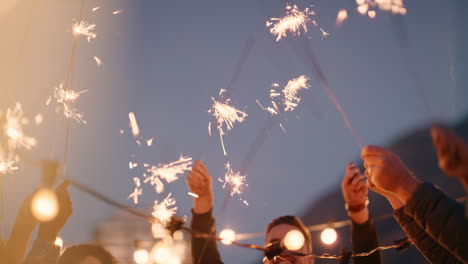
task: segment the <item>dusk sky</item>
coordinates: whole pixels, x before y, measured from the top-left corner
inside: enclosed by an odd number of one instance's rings
[[[129,170],[128,161],[156,164],[176,160],[181,154],[204,160],[214,179],[215,206],[214,211],[218,230],[228,227],[240,232],[261,232],[272,218],[286,214],[299,214],[315,199],[339,184],[347,162],[357,160],[360,149],[300,48],[305,43],[310,44],[332,89],[364,144],[386,145],[400,135],[435,121],[454,122],[468,113],[466,77],[460,77],[466,70],[466,51],[460,51],[460,43],[466,43],[467,36],[454,11],[468,6],[460,1],[406,1],[407,15],[399,18],[379,10],[375,19],[357,14],[355,2],[341,0],[293,1],[301,10],[309,7],[317,13],[312,17],[330,36],[323,38],[319,29],[310,24],[308,32],[298,37],[288,36],[278,42],[265,25],[267,19],[285,15],[286,1],[256,0],[218,1],[86,0],[83,19],[96,24],[97,37],[89,43],[83,38],[79,40],[72,88],[77,91],[88,90],[78,99],[77,108],[84,113],[87,124],[72,122],[67,170],[69,176],[120,202],[133,205],[127,197],[133,190],[133,177],[141,175],[141,170]],[[30,9],[31,1],[18,1],[8,8],[0,4],[0,56],[1,112],[20,101],[28,117],[43,113],[45,122],[40,126],[28,125],[27,132],[38,139],[38,146],[27,153],[36,159],[63,159],[66,122],[62,114],[44,105],[54,88],[65,80],[72,44],[71,26],[79,15],[81,1],[43,0]],[[225,174],[224,164],[229,161],[234,170],[240,170],[248,150],[269,115],[257,105],[256,100],[266,104],[272,83],[284,85],[291,79],[301,75],[310,77],[310,89],[299,93],[303,99],[295,111],[283,115],[281,121],[286,133],[276,123],[247,170],[247,187],[241,197],[249,202],[248,207],[235,195],[222,207],[228,192],[217,179]],[[212,119],[208,111],[221,88],[227,88],[249,37],[254,42],[231,95],[233,105],[249,114],[244,123],[238,123],[223,137],[228,156],[224,157],[217,132],[209,138],[207,126]],[[61,234],[67,245],[91,240],[93,228],[117,211],[70,186],[74,212]],[[2,237],[8,234],[21,201],[40,183],[40,170],[23,162],[18,172],[3,176],[5,221],[2,225]],[[145,187],[139,206],[149,214],[154,200],[162,200],[170,191],[177,201],[179,216],[189,215],[192,202],[183,178],[166,186],[166,193],[157,195],[152,188]],[[257,252],[231,247],[219,246],[225,263],[246,263],[258,256]],[[143,139],[154,138],[154,147],[138,147],[130,133],[128,112],[135,112]],[[335,26],[336,14],[343,8],[348,10],[348,18],[339,29]],[[409,47],[403,49],[398,35],[407,30]],[[101,58],[103,65],[97,68],[93,55]],[[423,97],[414,81],[422,80]],[[24,34],[28,19],[32,19],[28,34]],[[90,11],[97,6],[102,7],[97,12]],[[424,106],[424,99],[429,106],[430,112]],[[113,16],[115,10],[124,11]],[[251,242],[262,243],[262,238]]]

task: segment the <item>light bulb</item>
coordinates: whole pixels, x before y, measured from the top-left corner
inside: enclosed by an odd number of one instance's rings
[[[142,264],[147,263],[149,259],[149,255],[147,251],[143,249],[139,249],[135,251],[133,255],[134,261],[138,264]]]
[[[284,245],[288,250],[292,250],[292,251],[301,249],[303,247],[305,240],[304,236],[301,231],[297,230],[298,229],[293,229],[286,234],[283,240]]]
[[[323,230],[321,234],[321,239],[324,244],[330,245],[336,242],[337,238],[337,234],[335,230],[336,229],[331,228],[327,228]]]
[[[226,245],[228,245],[232,244],[232,241],[236,240],[236,234],[233,230],[229,229],[223,229],[220,234],[221,242]]]
[[[38,221],[43,222],[47,222],[53,220],[57,216],[59,208],[58,207],[58,201],[55,193],[51,190],[46,188],[42,188],[36,192],[32,199],[31,204],[31,211],[33,215]]]

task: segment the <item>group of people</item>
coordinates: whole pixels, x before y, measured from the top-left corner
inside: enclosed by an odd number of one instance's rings
[[[362,149],[361,156],[365,170],[364,175],[354,163],[348,164],[341,185],[345,206],[352,224],[352,239],[353,253],[364,253],[379,247],[378,237],[367,206],[369,202],[367,195],[369,189],[385,197],[394,209],[394,216],[411,241],[430,263],[468,263],[468,217],[465,213],[465,205],[452,199],[432,184],[418,179],[404,164],[397,155],[384,148],[373,146],[367,146]],[[441,170],[460,181],[468,192],[468,145],[451,131],[435,125],[431,130],[431,134]],[[202,162],[197,161],[187,178],[187,184],[192,192],[198,195],[193,204],[191,228],[194,232],[215,233],[215,220],[212,215],[213,202],[212,179],[208,170]],[[290,230],[299,230],[306,240],[302,248],[295,250],[287,250],[273,258],[264,258],[264,263],[299,264],[314,264],[314,258],[306,255],[312,254],[312,246],[310,232],[298,217],[286,215],[273,219],[267,226],[265,232],[265,245],[282,241]],[[215,240],[201,237],[192,236],[192,255],[194,264],[218,264],[223,263],[219,254]],[[376,251],[370,255],[353,258],[356,264],[382,263],[380,252]]]
[[[379,246],[377,233],[368,208],[368,193],[369,189],[385,197],[394,209],[394,217],[419,251],[432,263],[468,263],[468,244],[465,240],[468,236],[468,221],[465,205],[452,199],[432,184],[421,180],[411,173],[397,155],[384,148],[373,146],[367,146],[362,149],[361,156],[365,170],[364,174],[353,162],[347,165],[341,186],[347,212],[352,224],[352,244],[354,253],[367,252]],[[67,247],[60,255],[61,249],[54,244],[57,236],[72,214],[72,205],[68,191],[69,182],[62,182],[55,190],[59,203],[59,214],[50,222],[40,223],[33,217],[30,207],[34,192],[22,203],[8,240],[0,243],[0,263],[17,264],[117,264],[117,260],[106,250],[99,245],[83,244]],[[304,243],[300,249],[282,251],[274,257],[264,258],[264,263],[299,264],[314,264],[314,258],[308,255],[312,254],[312,243],[309,230],[297,216],[286,215],[273,219],[267,226],[265,232],[265,245],[280,244],[291,230],[297,230],[303,235]],[[189,190],[197,195],[193,202],[191,228],[194,233],[216,234],[215,221],[212,214],[214,198],[212,190],[212,178],[206,166],[200,161],[196,161],[186,180]],[[459,180],[468,191],[468,145],[449,130],[436,126],[430,129],[434,147],[438,156],[439,166],[446,174]],[[218,264],[223,263],[217,248],[217,241],[210,236],[191,236],[191,251],[194,264]],[[382,263],[381,253],[377,251],[367,256],[354,258],[354,263],[361,264]],[[30,250],[26,253],[30,239],[37,226],[38,231]]]

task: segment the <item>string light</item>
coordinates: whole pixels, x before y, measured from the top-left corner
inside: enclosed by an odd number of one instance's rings
[[[321,233],[321,239],[324,244],[329,245],[330,245],[336,242],[337,238],[337,233],[335,229],[331,228],[325,228]]]
[[[36,192],[32,199],[31,206],[31,211],[33,215],[38,221],[42,222],[46,222],[50,221],[56,217],[58,212],[58,201],[55,193],[49,189],[45,188],[42,188]]]
[[[133,255],[134,261],[138,264],[144,264],[148,262],[149,260],[149,253],[144,249],[139,249],[135,251]]]
[[[236,240],[236,233],[231,229],[223,229],[220,234],[221,242],[226,245],[228,245],[232,244],[233,243],[231,242]]]
[[[303,246],[305,241],[305,237],[304,236],[299,230],[293,229],[286,234],[283,240],[284,245],[288,250],[292,250],[292,251],[301,249]]]

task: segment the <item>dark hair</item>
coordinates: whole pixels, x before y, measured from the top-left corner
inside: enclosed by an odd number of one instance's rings
[[[118,264],[117,260],[104,248],[102,246],[90,244],[78,244],[80,245],[75,245],[67,248],[60,257],[57,264],[77,264],[89,256],[94,257],[99,260],[103,264]]]
[[[312,241],[309,230],[307,228],[299,218],[295,216],[285,215],[287,216],[281,216],[272,220],[267,226],[265,233],[266,234],[265,239],[266,240],[268,234],[271,230],[274,227],[281,224],[285,224],[297,227],[302,234],[304,235],[305,241],[304,243],[306,247],[307,253],[312,253]],[[270,241],[265,241],[265,242],[269,242]]]

